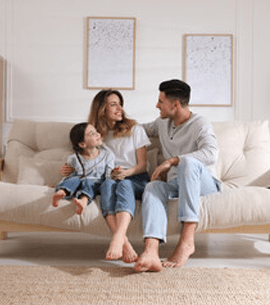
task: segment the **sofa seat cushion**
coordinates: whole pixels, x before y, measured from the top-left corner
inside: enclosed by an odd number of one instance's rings
[[[109,231],[102,217],[99,206],[94,202],[88,206],[83,215],[79,215],[75,214],[75,207],[72,201],[62,200],[58,208],[54,208],[51,204],[51,199],[55,189],[46,186],[34,185],[19,185],[11,183],[0,182],[0,192],[1,196],[0,213],[0,219],[6,221],[30,225],[41,225],[50,227],[75,231],[90,232],[97,232],[103,235],[109,234]]]
[[[84,232],[104,236],[111,236],[105,221],[102,216],[99,203],[99,196],[90,204],[82,215],[75,214],[75,208],[72,201],[62,200],[60,206],[55,208],[50,205],[54,189],[46,186],[32,185],[18,185],[10,183],[0,182],[0,192],[1,196],[0,213],[1,220],[24,224],[41,225],[50,227]],[[211,194],[201,198],[199,222],[197,232],[207,229],[225,228],[246,225],[265,224],[270,223],[270,190],[258,187],[244,187],[238,189],[225,191],[222,193]],[[168,235],[172,235],[179,234],[181,226],[177,219],[177,209],[178,199],[173,199],[168,202],[169,223],[168,228]],[[129,227],[129,236],[141,238],[143,234],[142,229],[141,205],[138,201],[135,215]]]

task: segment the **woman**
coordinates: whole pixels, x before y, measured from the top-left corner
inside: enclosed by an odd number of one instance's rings
[[[134,121],[126,117],[123,109],[124,101],[120,92],[115,90],[102,90],[97,94],[93,100],[88,121],[94,126],[104,139],[104,143],[111,149],[115,156],[115,162],[116,166],[111,173],[112,180],[108,180],[104,181],[101,187],[101,208],[104,217],[113,234],[109,248],[106,255],[106,259],[117,259],[123,256],[124,262],[132,262],[136,261],[138,256],[128,241],[126,234],[129,224],[134,215],[136,204],[135,199],[140,199],[145,187],[149,180],[147,169],[147,155],[146,146],[151,144],[143,128]]]
[[[138,257],[128,240],[126,233],[131,220],[133,218],[136,206],[136,199],[140,199],[145,187],[149,180],[147,169],[147,153],[146,146],[151,144],[143,128],[133,120],[127,118],[123,109],[124,101],[120,92],[115,90],[101,90],[94,98],[92,103],[88,121],[92,124],[101,135],[104,143],[115,155],[115,167],[111,173],[112,180],[105,180],[101,186],[101,209],[104,217],[113,235],[109,248],[106,254],[106,259],[113,260],[123,257],[123,261],[129,263],[136,261]]]

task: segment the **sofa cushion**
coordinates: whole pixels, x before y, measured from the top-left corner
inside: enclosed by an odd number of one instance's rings
[[[17,183],[19,168],[19,156],[31,157],[37,159],[43,159],[49,161],[57,161],[65,163],[68,155],[72,153],[72,147],[69,138],[69,134],[70,130],[74,124],[73,123],[57,122],[39,122],[20,120],[14,120],[7,144],[7,152],[5,156],[5,165],[2,180],[6,182]]]
[[[254,186],[265,187],[270,188],[270,170],[269,170],[257,178],[252,181],[249,185],[250,186]]]
[[[60,173],[60,168],[64,163],[57,161],[49,161],[40,159],[25,157],[27,156],[19,156],[19,170],[17,184],[29,184],[40,185],[55,186],[61,181],[62,177]]]
[[[54,190],[48,186],[30,185],[19,185],[8,183],[0,182],[0,192],[1,196],[0,213],[0,220],[24,224],[41,225],[55,228],[73,230],[99,235],[111,236],[101,212],[99,202],[99,196],[87,207],[82,215],[75,214],[75,207],[72,201],[65,200],[61,200],[59,207],[55,208],[51,206],[51,200]],[[197,228],[197,232],[207,229],[225,228],[234,227],[245,225],[270,224],[270,190],[258,187],[244,187],[233,190],[229,190],[219,193],[208,195],[201,198],[199,214],[199,223]],[[168,204],[168,214],[169,220],[168,231],[168,235],[178,235],[181,229],[181,223],[178,222],[177,215],[177,199],[171,199]],[[134,218],[130,224],[128,233],[130,237],[142,237],[142,228],[141,205],[138,201]]]
[[[220,152],[217,167],[217,176],[224,182],[225,188],[235,188],[250,184],[253,180],[258,178],[270,169],[270,143],[268,122],[216,122],[212,124],[217,137]],[[18,175],[18,164],[19,156],[24,156],[53,161],[65,162],[68,155],[72,153],[72,150],[69,138],[69,132],[74,123],[56,122],[38,122],[19,120],[15,120],[8,140],[7,149],[7,153],[5,157],[5,167],[3,175],[3,181],[16,183]],[[151,138],[152,145],[148,149],[148,158],[151,164],[151,172],[153,172],[155,164],[160,164],[164,159],[161,153],[160,144],[157,138]],[[156,159],[156,151],[157,147],[158,153]]]
[[[216,122],[212,124],[217,137],[220,152],[217,167],[217,175],[224,183],[227,188],[233,188],[247,185],[270,169],[270,147],[269,126],[268,121],[260,122]]]

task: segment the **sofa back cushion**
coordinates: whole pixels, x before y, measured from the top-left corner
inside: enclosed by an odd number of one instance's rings
[[[22,173],[34,173],[38,177],[39,171],[45,173],[45,167],[49,168],[55,166],[56,162],[64,164],[68,155],[72,153],[72,148],[69,139],[69,134],[70,130],[74,124],[61,122],[38,122],[19,120],[15,120],[10,133],[7,145],[7,152],[5,158],[5,166],[3,174],[3,180],[12,183],[31,181]],[[247,185],[270,169],[270,142],[268,121],[260,122],[216,122],[212,124],[217,137],[220,152],[217,167],[217,175],[224,183],[226,188],[232,188]],[[153,156],[150,151],[157,153],[157,163],[159,164],[164,160],[158,139],[151,138],[152,145],[148,149],[148,154],[152,162]],[[18,158],[21,156],[28,157],[28,163],[32,165],[32,169],[28,171],[20,162],[24,162],[25,158]],[[19,168],[23,168],[25,172],[19,172]],[[47,181],[45,177],[43,180]]]
[[[36,168],[32,167],[32,171],[28,171],[28,173],[35,171],[35,175],[37,175],[37,171],[44,169],[44,162],[41,167],[41,161],[45,161],[48,166],[48,162],[52,162],[51,166],[57,164],[56,161],[63,164],[66,162],[67,156],[73,152],[69,138],[70,130],[74,124],[73,123],[57,122],[38,122],[23,120],[14,120],[7,144],[7,151],[5,157],[5,163],[3,175],[3,181],[14,183],[18,183],[19,169],[19,162],[25,162],[26,159],[20,158],[21,156],[29,158],[33,158],[33,162],[30,164],[37,164]],[[23,172],[20,172],[19,182],[24,181],[31,181],[31,177],[22,177]],[[21,163],[20,168],[24,168]]]
[[[233,121],[229,122],[216,122],[212,124],[217,137],[220,152],[217,167],[217,174],[224,183],[226,187],[232,188],[246,185],[266,172],[270,167],[270,147],[269,126],[268,121],[260,122],[244,122]]]
[[[269,125],[268,121],[258,122],[244,122],[231,121],[227,122],[216,122],[212,123],[215,134],[216,134],[219,147],[219,156],[216,169],[218,178],[220,178],[224,183],[224,188],[235,188],[250,184],[254,180],[267,172],[270,168],[270,148]],[[151,140],[152,144],[150,148],[159,147],[160,145],[157,138]],[[159,165],[164,159],[160,150],[157,159]]]

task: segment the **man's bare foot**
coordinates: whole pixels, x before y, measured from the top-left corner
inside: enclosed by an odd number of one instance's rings
[[[63,199],[66,195],[65,191],[61,189],[60,189],[53,195],[52,200],[52,206],[57,207],[58,207],[59,204],[61,199]]]
[[[189,258],[195,251],[195,249],[194,244],[190,245],[188,244],[184,244],[180,243],[182,244],[178,244],[173,253],[167,260],[168,261],[163,262],[162,265],[164,267],[183,267]]]
[[[76,207],[75,208],[75,213],[79,215],[81,215],[84,211],[86,207],[88,202],[88,198],[86,197],[84,197],[80,199],[74,198],[74,203]]]
[[[162,265],[158,256],[158,255],[150,253],[151,252],[143,252],[138,259],[138,260],[133,269],[136,272],[144,272],[148,271],[153,272],[160,272],[162,269]]]

